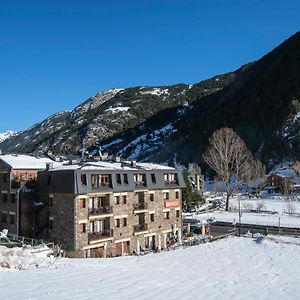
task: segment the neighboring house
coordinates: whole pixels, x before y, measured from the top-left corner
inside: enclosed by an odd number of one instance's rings
[[[204,176],[201,174],[188,174],[188,177],[192,187],[194,191],[202,195],[203,194],[204,186]]]
[[[116,256],[133,253],[137,253],[141,250],[154,250],[166,248],[172,243],[181,239],[182,233],[181,200],[184,183],[181,171],[165,166],[148,163],[124,162],[116,161],[94,161],[66,165],[38,172],[37,184],[39,200],[47,203],[49,225],[45,233],[48,240],[59,243],[69,256],[88,257]]]
[[[37,177],[38,171],[46,168],[46,164],[52,163],[51,159],[25,155],[8,154],[6,155],[0,155],[0,230],[8,229],[8,233],[29,236],[34,236],[34,222],[36,221],[33,212],[39,209],[38,202],[34,202],[34,194],[32,193]]]
[[[277,193],[288,194],[300,191],[300,178],[295,171],[291,167],[283,165],[282,167],[278,167],[274,169],[276,170],[271,171],[269,175],[267,175],[264,184],[264,189],[268,191],[270,193]]]
[[[204,191],[204,184],[205,186],[204,176],[202,175],[201,168],[195,163],[189,163],[187,172],[189,181],[194,191],[195,192],[202,195]]]

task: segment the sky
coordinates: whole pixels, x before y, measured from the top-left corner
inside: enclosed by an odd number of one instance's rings
[[[300,29],[300,1],[252,0],[158,0],[145,1],[89,0],[50,0],[0,0],[0,132],[8,130],[21,131],[57,112],[73,108],[94,94],[112,88],[123,88],[133,86],[142,86],[165,85],[180,83],[192,84],[221,73],[231,71],[248,62],[258,59]]]

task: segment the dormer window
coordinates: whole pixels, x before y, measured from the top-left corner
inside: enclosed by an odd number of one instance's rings
[[[104,187],[110,187],[111,185],[111,175],[109,174],[92,174],[91,177],[91,183],[93,188]]]
[[[154,173],[151,173],[151,179],[152,183],[156,183],[156,178]]]
[[[121,184],[121,174],[116,174],[116,180],[117,184]]]
[[[164,176],[164,180],[165,184],[178,184],[178,177],[177,173],[165,173]]]
[[[81,181],[82,185],[87,185],[87,178],[86,174],[81,174]]]
[[[134,181],[136,185],[146,185],[146,175],[141,173],[139,174],[134,174]]]

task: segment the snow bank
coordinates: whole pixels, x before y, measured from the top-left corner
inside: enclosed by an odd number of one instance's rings
[[[160,299],[261,299],[299,299],[300,289],[299,281],[300,273],[300,246],[261,238],[256,239],[236,237],[184,249],[137,257],[123,257],[111,259],[58,259],[55,264],[56,268],[44,269],[33,269],[22,272],[10,272],[5,269],[0,269],[1,279],[0,283],[1,297],[5,299],[36,299],[40,300],[49,299],[73,300],[90,299]]]
[[[50,249],[46,247],[37,249],[31,247],[27,248],[8,248],[0,245],[0,268],[6,268],[23,270],[28,269],[33,267],[38,268],[43,268],[51,266],[53,263],[53,258],[49,258],[48,256],[50,253]]]

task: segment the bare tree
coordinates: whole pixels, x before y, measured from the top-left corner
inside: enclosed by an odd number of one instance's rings
[[[191,162],[188,165],[188,167],[189,173],[194,175],[195,174],[200,174],[200,176],[202,172],[200,167],[197,163]]]
[[[255,192],[255,195],[258,196],[258,194],[263,185],[263,181],[265,178],[266,170],[265,166],[261,163],[261,161],[257,159],[253,159],[248,161],[245,169],[244,178],[243,178],[247,187],[249,193],[249,191],[251,191]]]
[[[225,210],[228,211],[229,203],[229,198],[233,193],[240,179],[244,174],[249,160],[251,156],[243,140],[230,128],[223,128],[216,131],[212,135],[209,140],[209,145],[203,157],[206,162],[217,174],[219,179],[223,181],[225,185],[226,191],[226,199]]]
[[[295,161],[292,166],[291,168],[294,170],[298,177],[299,175],[300,177],[300,162],[299,161]]]

